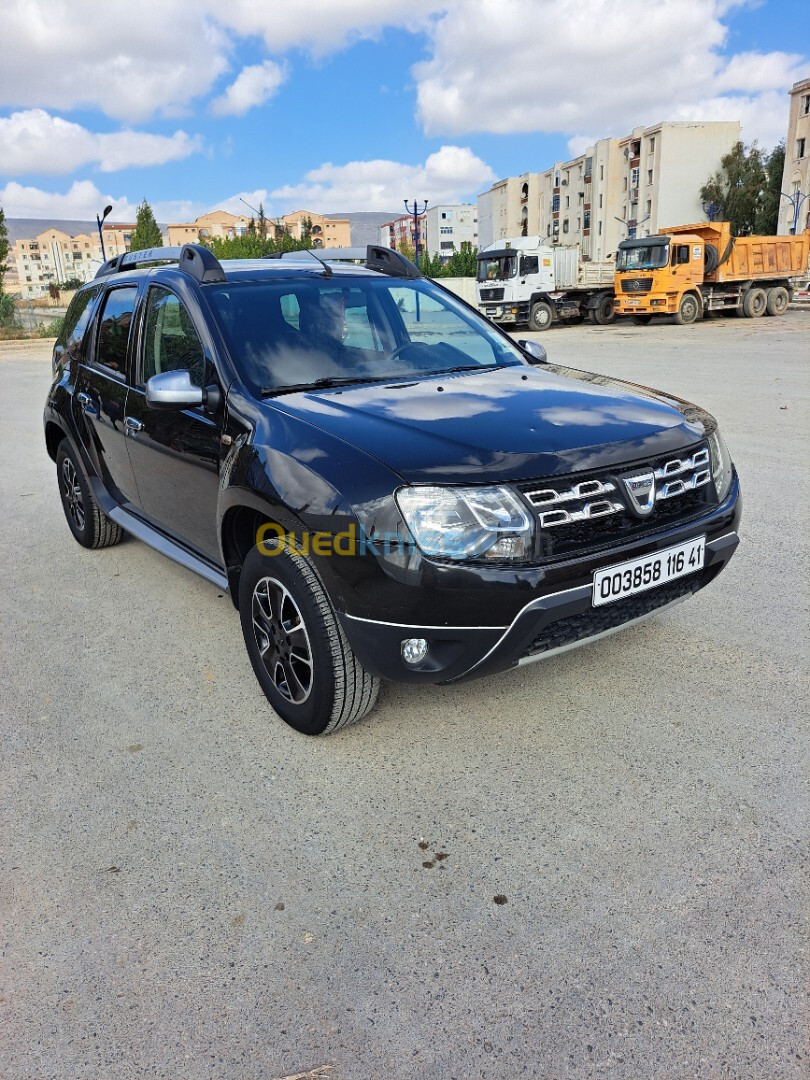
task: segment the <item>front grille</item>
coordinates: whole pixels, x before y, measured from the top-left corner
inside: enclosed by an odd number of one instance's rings
[[[534,656],[584,640],[644,616],[676,600],[697,592],[707,581],[705,570],[604,606],[590,608],[579,614],[556,621],[543,628],[522,654],[524,658]]]
[[[621,283],[622,292],[637,294],[649,292],[653,280],[650,276],[649,278],[641,278],[623,279]]]
[[[504,297],[504,288],[489,288],[480,290],[480,301],[502,301]]]
[[[567,557],[668,528],[706,512],[717,503],[708,449],[703,445],[678,458],[669,455],[609,471],[590,472],[573,478],[553,478],[517,485],[537,515],[537,557],[542,560]]]

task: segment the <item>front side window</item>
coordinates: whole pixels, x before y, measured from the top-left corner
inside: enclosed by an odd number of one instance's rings
[[[159,286],[152,286],[149,291],[146,310],[141,371],[141,381],[145,383],[154,375],[168,371],[187,370],[193,383],[201,387],[205,386],[206,363],[202,344],[187,310],[176,295]]]
[[[404,281],[369,277],[359,280],[309,279],[277,282],[235,282],[214,286],[208,292],[214,313],[235,365],[253,393],[273,393],[322,385],[370,381],[444,372],[452,369],[525,363],[519,352],[481,317],[425,280]]]
[[[128,344],[137,297],[137,287],[113,288],[106,297],[99,325],[96,347],[96,362],[122,375],[126,373]]]

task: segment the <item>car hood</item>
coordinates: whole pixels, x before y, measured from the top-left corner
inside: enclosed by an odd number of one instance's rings
[[[378,383],[296,393],[273,399],[273,406],[294,415],[376,457],[409,483],[516,481],[613,465],[681,450],[696,443],[715,425],[711,416],[699,408],[659,392],[598,375],[554,366],[530,367],[521,365],[484,371],[462,372],[382,384]]]

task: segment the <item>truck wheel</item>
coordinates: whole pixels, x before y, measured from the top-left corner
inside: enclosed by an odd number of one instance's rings
[[[615,313],[614,300],[612,296],[607,295],[599,298],[598,302],[593,309],[596,323],[600,325],[608,325],[615,321]]]
[[[551,306],[547,302],[541,301],[536,303],[532,306],[529,318],[529,326],[531,330],[538,331],[543,331],[548,329],[553,321],[553,314]]]
[[[719,256],[717,248],[713,245],[707,243],[704,248],[704,273],[709,274],[716,270],[719,262]]]
[[[788,307],[790,300],[790,296],[788,290],[782,286],[777,286],[768,290],[767,294],[766,309],[767,316],[779,316],[784,314]]]
[[[690,324],[695,322],[699,313],[699,306],[698,301],[694,294],[690,293],[686,293],[681,299],[678,311],[675,316],[675,320],[677,324],[682,325]]]
[[[75,540],[85,548],[96,549],[115,545],[121,540],[124,534],[120,526],[110,520],[97,504],[80,462],[66,438],[59,445],[56,462],[60,495],[67,523]]]
[[[596,324],[597,322],[595,309],[591,308],[587,310],[586,315],[587,321],[592,324]]]
[[[256,678],[275,712],[292,727],[306,735],[327,735],[364,717],[375,705],[381,681],[361,667],[346,639],[319,578],[310,562],[299,554],[285,550],[271,556],[254,547],[245,560],[239,583],[239,610],[244,639]]]
[[[765,313],[767,306],[767,296],[765,290],[760,287],[753,287],[747,292],[743,302],[743,312],[746,317],[751,318],[756,318],[760,317]]]
[[[652,316],[651,314],[631,314],[631,320],[635,325],[644,326],[648,325],[651,322]]]

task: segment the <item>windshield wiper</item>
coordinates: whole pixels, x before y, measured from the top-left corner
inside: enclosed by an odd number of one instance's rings
[[[378,382],[390,379],[391,375],[380,376],[358,375],[351,376],[337,376],[323,377],[312,381],[273,387],[264,387],[259,391],[262,397],[316,389],[329,388],[338,386],[370,382]]]

